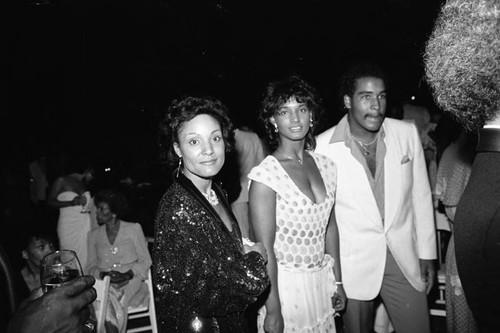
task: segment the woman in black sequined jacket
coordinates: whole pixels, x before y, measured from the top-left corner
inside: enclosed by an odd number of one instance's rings
[[[262,244],[243,245],[238,224],[231,210],[225,193],[212,179],[220,170],[224,162],[225,151],[230,147],[231,127],[223,106],[219,101],[205,98],[188,97],[172,103],[160,127],[160,145],[170,142],[170,147],[163,146],[170,158],[181,160],[174,176],[173,182],[161,200],[155,223],[155,240],[153,252],[153,280],[157,288],[158,307],[156,311],[161,332],[246,332],[246,327],[243,312],[265,290],[269,283],[265,265],[267,255]]]

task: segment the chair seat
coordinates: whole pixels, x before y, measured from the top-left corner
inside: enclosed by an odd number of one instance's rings
[[[128,307],[128,311],[129,315],[141,312],[148,311],[148,306],[140,306],[138,307]]]
[[[439,316],[446,317],[446,311],[445,306],[446,302],[445,295],[445,290],[446,276],[444,268],[440,268],[437,273],[438,291],[438,297],[430,307],[430,314],[434,316]]]
[[[446,275],[444,269],[439,269],[438,272],[437,276],[438,280],[438,283],[441,284],[445,284],[446,279]]]

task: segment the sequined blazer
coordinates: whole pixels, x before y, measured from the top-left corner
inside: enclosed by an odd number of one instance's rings
[[[153,280],[157,288],[157,297],[158,303],[157,314],[160,331],[167,332],[245,332],[243,312],[268,286],[269,281],[264,260],[256,251],[244,254],[240,231],[225,194],[217,184],[213,183],[212,187],[231,220],[232,232],[227,228],[214,209],[189,179],[180,174],[169,188],[160,201],[155,223],[155,241],[153,251]]]

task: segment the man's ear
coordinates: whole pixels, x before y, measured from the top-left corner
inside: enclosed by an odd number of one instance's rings
[[[22,251],[21,255],[22,253],[22,258],[26,260],[28,259],[28,254],[26,250],[22,250]]]
[[[178,157],[181,158],[182,158],[182,154],[178,143],[176,142],[174,142],[173,145],[174,150]]]
[[[351,107],[351,99],[348,95],[344,95],[343,99],[345,108],[348,109],[352,108]]]

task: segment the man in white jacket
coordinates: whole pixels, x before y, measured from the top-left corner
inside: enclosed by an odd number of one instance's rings
[[[430,333],[429,314],[426,294],[432,287],[435,279],[436,239],[431,194],[422,147],[416,127],[413,123],[385,118],[386,104],[386,76],[377,65],[364,63],[355,65],[344,75],[341,90],[344,105],[348,113],[338,124],[318,136],[316,152],[327,156],[335,162],[337,169],[337,186],[335,211],[339,232],[343,282],[348,299],[346,311],[343,317],[346,333],[359,332],[369,332],[373,331],[374,301],[379,295],[387,310],[396,332]]]

